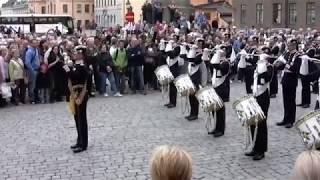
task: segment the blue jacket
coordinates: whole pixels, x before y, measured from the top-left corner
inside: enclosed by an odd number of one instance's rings
[[[35,48],[28,48],[28,49],[25,56],[25,65],[27,68],[28,69],[34,71],[39,70],[40,66],[40,60],[39,51]]]

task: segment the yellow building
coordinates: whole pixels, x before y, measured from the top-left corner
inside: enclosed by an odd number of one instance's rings
[[[94,0],[28,0],[28,3],[32,12],[38,14],[44,14],[65,15],[70,15],[74,18],[76,27],[82,27],[87,28],[92,25],[94,24]]]

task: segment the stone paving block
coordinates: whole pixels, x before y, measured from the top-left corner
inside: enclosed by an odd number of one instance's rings
[[[275,126],[275,123],[281,120],[283,115],[282,97],[279,93],[277,99],[271,99],[271,103],[268,116],[269,144],[265,159],[259,162],[254,162],[249,158],[243,155],[243,132],[235,113],[232,109],[232,102],[245,94],[244,84],[231,84],[231,101],[226,103],[227,119],[225,136],[217,139],[206,134],[205,123],[206,113],[201,112],[199,121],[187,122],[181,112],[180,97],[177,108],[169,110],[162,106],[168,99],[163,99],[160,93],[154,92],[146,96],[138,95],[127,95],[122,98],[93,98],[88,101],[89,146],[87,152],[74,155],[69,148],[76,141],[76,133],[74,121],[68,111],[66,103],[62,103],[39,105],[25,105],[0,109],[0,125],[1,129],[0,136],[0,163],[0,179],[20,179],[24,178],[47,179],[72,179],[77,180],[81,179],[114,180],[139,180],[150,179],[149,168],[149,160],[155,147],[166,144],[179,145],[191,153],[193,157],[194,179],[199,180],[239,179],[253,180],[260,179],[280,180],[290,178],[295,160],[300,152],[304,150],[300,137],[295,129],[288,130]],[[297,117],[300,117],[313,109],[303,109],[297,108]],[[297,88],[297,102],[300,101],[301,87]]]

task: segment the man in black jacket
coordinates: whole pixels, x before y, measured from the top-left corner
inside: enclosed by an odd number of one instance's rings
[[[136,90],[140,91],[142,94],[144,91],[144,82],[143,71],[144,57],[143,52],[140,46],[140,43],[138,39],[134,39],[132,40],[131,41],[130,47],[128,50],[128,65],[130,72],[130,83],[131,89],[133,93],[136,93]]]

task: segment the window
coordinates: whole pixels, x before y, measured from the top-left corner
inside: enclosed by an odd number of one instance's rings
[[[68,13],[68,5],[67,4],[63,4],[63,13]]]
[[[81,27],[81,20],[77,20],[77,27]]]
[[[77,4],[77,8],[76,12],[78,13],[82,13],[82,5],[81,4]]]
[[[95,3],[97,7],[99,7],[98,2],[98,0],[96,0]]]
[[[92,4],[92,12],[96,11],[94,10],[95,8],[94,4],[93,6]]]
[[[107,3],[109,7],[110,3],[110,0],[108,0],[108,3]]]
[[[44,6],[41,7],[41,12],[42,14],[46,14],[46,7]]]
[[[306,12],[306,21],[307,25],[314,25],[316,20],[316,14],[315,3],[313,2],[309,2],[307,3]]]
[[[240,16],[240,22],[241,24],[245,24],[246,18],[246,5],[244,4],[241,5]]]
[[[91,5],[87,4],[85,6],[85,13],[90,13],[90,6]]]
[[[287,6],[289,6],[289,24],[292,25],[296,24],[297,22],[297,14],[296,3],[291,3]]]
[[[114,7],[116,4],[116,0],[114,0]]]
[[[56,14],[56,4],[54,4],[54,14]]]
[[[90,20],[85,20],[85,26],[88,27],[90,26]]]
[[[273,4],[273,23],[276,24],[281,24],[282,14],[282,5],[279,3],[275,3],[277,4]]]
[[[256,5],[256,23],[261,25],[262,23],[263,25],[263,4],[259,3]]]

